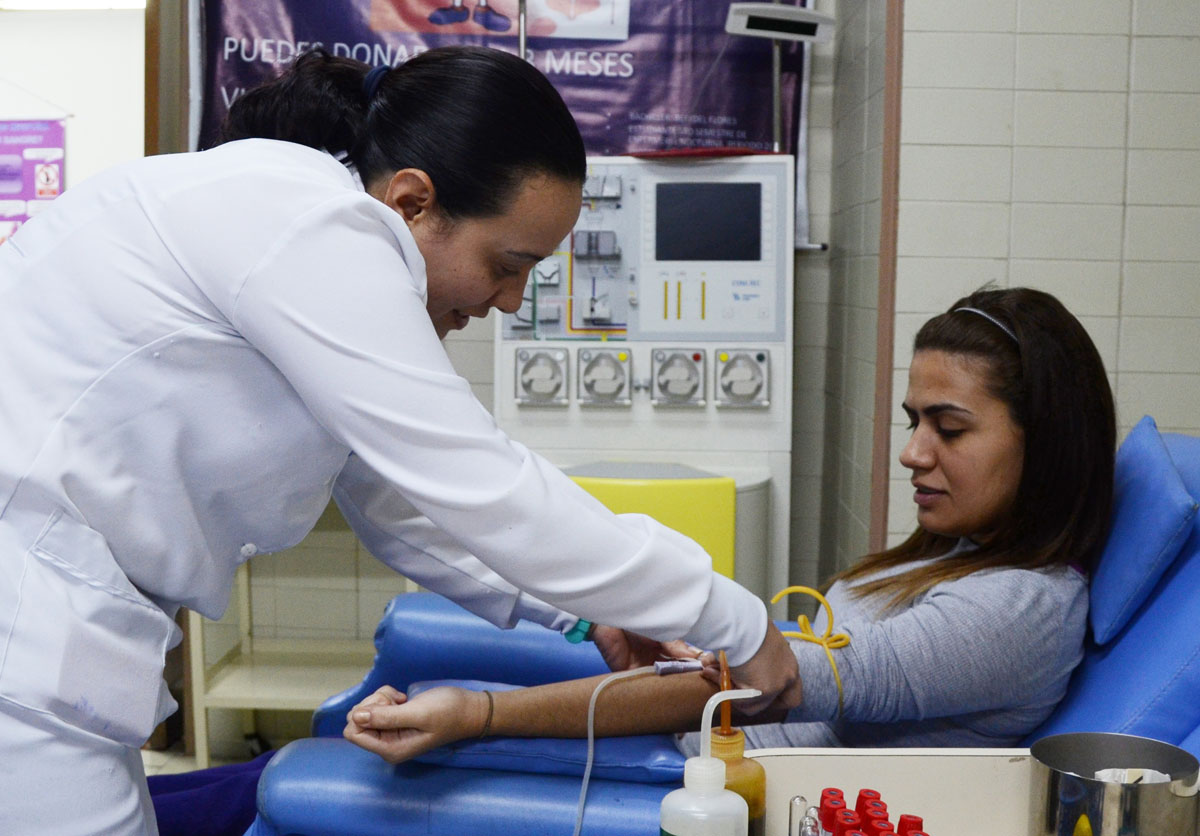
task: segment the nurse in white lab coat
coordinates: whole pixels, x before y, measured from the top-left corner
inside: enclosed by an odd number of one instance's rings
[[[530,268],[566,238],[579,212],[586,159],[577,128],[556,92],[531,65],[499,51],[456,48],[432,51],[388,72],[317,52],[301,57],[283,79],[245,95],[231,110],[226,143],[206,152],[150,158],[112,170],[71,189],[0,248],[0,834],[143,834],[155,831],[137,747],[175,706],[161,680],[164,653],[180,639],[172,617],[182,605],[215,619],[225,610],[235,567],[258,553],[286,549],[304,538],[332,495],[364,543],[385,563],[502,626],[526,618],[565,632],[581,618],[606,625],[603,650],[621,665],[638,635],[727,651],[738,681],[786,707],[800,702],[795,660],[754,595],[715,573],[697,544],[641,516],[615,516],[539,457],[503,434],[447,360],[439,338],[494,308],[516,311]]]

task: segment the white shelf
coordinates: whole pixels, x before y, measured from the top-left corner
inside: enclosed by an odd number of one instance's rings
[[[229,619],[236,617],[236,624],[208,622],[196,612],[188,612],[189,665],[191,682],[187,708],[193,721],[196,765],[200,770],[210,765],[208,710],[212,709],[255,710],[295,710],[312,712],[326,699],[360,682],[373,663],[374,649],[371,639],[320,640],[312,639],[256,639],[251,631],[249,571],[245,564],[238,569]],[[247,733],[253,730],[251,714],[243,718]],[[206,648],[206,626],[212,632],[211,643],[218,646]]]
[[[325,648],[308,650],[302,641],[296,641],[288,651],[257,650],[244,654],[239,652],[208,676],[204,704],[210,708],[315,710],[323,700],[360,682],[373,661],[373,647],[370,641],[347,642],[343,651],[330,653]]]

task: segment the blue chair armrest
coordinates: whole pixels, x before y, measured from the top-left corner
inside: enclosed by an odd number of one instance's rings
[[[498,628],[441,596],[431,593],[408,593],[397,596],[388,605],[375,633],[376,661],[360,684],[325,700],[313,714],[312,735],[320,737],[341,736],[346,714],[354,705],[386,683],[404,692],[412,682],[446,679],[471,679],[520,685],[534,685],[607,673],[608,669],[595,646],[588,642],[572,645],[559,633],[525,621],[508,631]]]
[[[324,836],[353,833],[357,836],[496,836],[518,832],[525,836],[560,836],[574,829],[580,785],[579,778],[473,769],[459,769],[408,763],[394,766],[344,740],[304,739],[285,745],[264,770],[258,789],[258,818],[249,832],[261,836]],[[588,836],[633,836],[657,832],[661,799],[675,786],[594,780],[590,782],[584,822]]]

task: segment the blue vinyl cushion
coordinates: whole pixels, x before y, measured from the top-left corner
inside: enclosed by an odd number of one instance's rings
[[[479,769],[457,769],[410,762],[394,765],[344,740],[311,737],[284,745],[266,767],[258,787],[258,816],[246,836],[501,836],[565,836],[573,831],[581,785],[579,778],[557,775],[537,775]],[[598,779],[589,784],[583,831],[586,836],[630,836],[657,833],[661,798],[673,789],[672,785],[620,782]]]
[[[582,776],[587,762],[587,739],[529,738],[490,737],[485,739],[465,740],[449,746],[436,748],[416,758],[417,762],[462,768],[485,769],[541,774]],[[673,736],[668,734],[656,734],[596,739],[591,773],[595,778],[644,783],[679,783],[682,779],[685,758],[675,746]],[[440,680],[410,684],[408,694],[411,698],[430,688],[447,685],[476,690],[505,691],[521,686],[466,680]]]
[[[1146,415],[1130,432],[1117,452],[1115,495],[1112,529],[1090,586],[1091,605],[1090,619],[1096,644],[1103,645],[1119,633],[1177,557],[1197,513],[1197,502],[1188,492],[1152,418]]]

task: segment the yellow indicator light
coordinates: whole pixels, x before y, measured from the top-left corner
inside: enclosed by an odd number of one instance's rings
[[[669,282],[664,281],[664,319],[667,319],[669,315]]]
[[[627,353],[622,351],[618,353],[617,357],[620,362],[625,362],[628,358]]]
[[[719,356],[719,360],[723,363],[728,361],[728,356],[727,352],[721,352]]]
[[[701,284],[701,318],[702,320],[706,318],[706,283],[702,281]]]
[[[676,318],[681,320],[682,304],[682,282],[677,282],[676,287]]]

